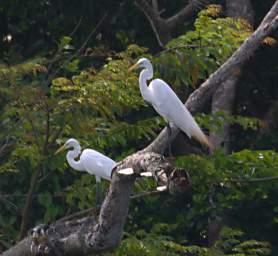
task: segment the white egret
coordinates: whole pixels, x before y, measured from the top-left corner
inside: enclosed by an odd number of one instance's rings
[[[170,144],[171,128],[171,124],[175,125],[186,134],[189,138],[193,137],[201,143],[207,147],[211,148],[211,145],[206,135],[202,131],[190,113],[175,93],[167,83],[160,79],[155,79],[150,82],[149,86],[147,85],[147,81],[153,78],[153,68],[151,62],[146,58],[140,58],[133,66],[129,68],[130,71],[137,68],[143,68],[140,74],[139,79],[139,84],[141,93],[143,98],[152,105],[157,112],[165,119],[167,123],[169,142]],[[169,152],[171,155],[171,149],[169,143]]]
[[[82,171],[87,172],[92,175],[95,175],[96,181],[97,194],[96,195],[98,200],[100,197],[100,186],[101,178],[105,179],[110,181],[111,179],[112,171],[116,164],[116,162],[108,157],[99,152],[92,149],[84,149],[81,154],[81,147],[79,143],[76,139],[71,138],[67,140],[65,144],[56,151],[55,154],[59,154],[58,153],[68,149],[71,149],[66,156],[68,164],[74,169],[78,171]],[[75,160],[78,158],[79,156],[79,160]]]

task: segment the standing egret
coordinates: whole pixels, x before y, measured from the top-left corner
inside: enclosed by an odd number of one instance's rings
[[[96,184],[97,194],[96,192],[97,202],[100,198],[100,186],[101,178],[103,178],[110,181],[113,169],[116,164],[116,162],[108,157],[92,149],[84,149],[81,154],[81,147],[79,143],[76,139],[71,138],[67,140],[65,144],[56,151],[55,154],[59,154],[58,153],[68,149],[71,149],[66,156],[68,163],[72,168],[78,171],[82,171],[87,172],[92,175],[95,175],[96,179]],[[79,160],[75,160],[75,159],[79,157]]]
[[[150,82],[149,87],[147,84],[147,80],[153,79],[153,68],[151,62],[146,58],[140,58],[134,65],[129,68],[130,71],[137,68],[143,68],[140,74],[139,79],[139,84],[141,93],[143,98],[152,105],[157,112],[167,121],[167,128],[169,143],[169,154],[171,154],[170,142],[171,130],[171,124],[175,125],[186,134],[189,138],[193,137],[197,140],[202,144],[210,148],[211,145],[206,135],[202,131],[190,113],[175,93],[167,83],[160,79],[155,79]]]

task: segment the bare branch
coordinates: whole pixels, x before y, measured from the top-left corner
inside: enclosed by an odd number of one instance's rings
[[[19,239],[22,239],[26,234],[26,233],[28,226],[29,213],[32,203],[33,199],[33,195],[35,191],[38,181],[39,176],[42,170],[42,166],[43,165],[39,164],[32,175],[29,188],[27,198],[22,212],[21,227],[20,225]]]
[[[159,10],[158,7],[159,9],[158,5],[158,1],[156,0],[152,0],[152,6],[154,10],[154,11],[158,13]]]
[[[73,54],[68,57],[65,61],[64,65],[66,65],[71,62],[74,58],[79,56],[84,49],[88,43],[89,41],[99,28],[104,21],[107,16],[107,14],[106,12],[94,28],[89,34],[85,40],[82,44],[80,48]],[[49,75],[45,82],[46,85],[50,85],[49,84],[56,75],[58,74],[59,70],[60,69],[57,69],[50,74]],[[56,55],[58,56],[60,52],[64,49],[59,49]],[[76,30],[79,27],[80,23],[79,22],[76,26]],[[55,62],[55,57],[53,61],[54,62]],[[50,65],[54,64],[53,63],[51,64],[50,62]],[[74,31],[72,32],[75,32],[75,28]],[[81,23],[81,18],[80,21]]]
[[[60,47],[56,52],[54,56],[49,62],[47,68],[48,72],[49,71],[52,69],[53,65],[56,61],[60,60],[60,57],[59,56],[63,50],[64,49]],[[82,21],[83,17],[81,17],[71,33],[70,32],[70,37],[72,37],[76,32],[80,26]],[[52,74],[50,74],[48,75],[52,77]],[[49,81],[49,79],[46,79],[46,81]]]
[[[89,34],[81,46],[77,51],[75,55],[73,56],[79,56],[80,54],[84,49],[88,43],[89,41],[99,28],[106,18],[108,14],[107,11],[99,21],[95,27]]]
[[[145,0],[135,0],[134,2],[137,7],[143,12],[149,21],[154,32],[159,45],[162,47],[171,39],[171,33],[176,29],[178,25],[191,18],[196,14],[200,7],[206,5],[210,0],[192,0],[182,9],[172,16],[166,19],[161,18],[161,13],[165,10],[159,11],[158,6],[157,0],[152,0],[152,6]]]
[[[201,9],[201,6],[204,6],[210,2],[209,0],[205,0],[201,2],[202,1],[196,0],[192,0],[183,8],[177,13],[171,17],[166,20],[167,23],[171,31],[173,30],[179,25],[183,22],[190,19],[195,16],[199,9]]]
[[[278,180],[278,176],[272,176],[268,177],[265,177],[249,179],[232,179],[227,182],[234,183],[238,183],[236,184],[240,183],[242,184],[251,183],[256,183],[265,182],[274,181]]]
[[[170,33],[166,23],[164,19],[161,18],[159,12],[158,12],[154,9],[150,5],[146,0],[135,0],[135,4],[145,15],[149,21],[154,32],[159,45],[163,47],[165,43],[171,39]]]

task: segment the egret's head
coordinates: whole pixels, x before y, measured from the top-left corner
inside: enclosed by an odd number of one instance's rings
[[[129,68],[129,71],[131,71],[135,69],[142,68],[148,69],[152,67],[150,60],[149,60],[146,58],[140,58],[134,65]]]
[[[79,143],[76,139],[72,138],[71,138],[67,140],[64,145],[59,148],[55,153],[55,155],[68,149],[74,149],[78,147],[80,147]]]

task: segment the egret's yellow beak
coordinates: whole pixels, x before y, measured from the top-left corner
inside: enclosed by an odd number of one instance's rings
[[[140,66],[138,65],[140,64],[136,63],[135,64],[131,66],[128,70],[129,71],[131,71],[136,69]]]
[[[65,145],[62,146],[53,154],[56,155],[61,152],[62,152],[66,149]]]

